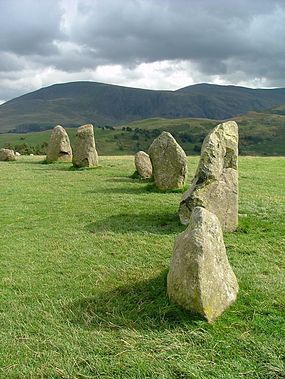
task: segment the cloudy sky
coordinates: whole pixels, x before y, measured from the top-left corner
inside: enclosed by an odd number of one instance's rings
[[[54,83],[83,80],[88,80],[143,88],[162,89],[175,89],[192,84],[203,82],[222,84],[234,84],[255,87],[285,87],[285,0],[72,0],[0,0],[0,102],[6,101],[17,96]]]

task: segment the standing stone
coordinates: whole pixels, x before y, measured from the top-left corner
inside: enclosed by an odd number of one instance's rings
[[[67,133],[63,127],[59,125],[58,125],[56,126],[55,126],[51,134],[50,140],[48,145],[46,161],[49,163],[58,161],[65,162],[71,162],[72,160],[72,150],[70,145],[70,141]]]
[[[146,179],[151,178],[152,176],[152,164],[148,154],[143,151],[140,151],[135,154],[135,165],[137,173],[139,174],[141,178]]]
[[[76,167],[94,167],[98,165],[98,156],[95,145],[93,126],[92,124],[87,124],[78,128],[76,135],[76,139],[74,152],[73,159],[73,165]]]
[[[207,135],[202,145],[200,161],[190,189],[184,193],[180,204],[179,215],[182,224],[188,224],[189,222],[192,210],[197,206],[201,206],[216,214],[224,231],[235,231],[238,224],[238,129],[238,125],[233,121],[229,121],[218,125],[214,130]]]
[[[0,161],[14,161],[15,159],[15,155],[13,150],[9,149],[1,148],[0,151]]]
[[[171,265],[167,280],[167,289],[170,300],[184,308],[194,313],[198,313],[211,323],[228,307],[235,301],[238,291],[238,284],[234,273],[229,264],[223,239],[223,233],[218,218],[212,213],[201,207],[195,207],[192,213],[190,223],[186,230],[177,237],[175,242]]]
[[[149,155],[152,163],[153,169],[154,180],[157,187],[162,190],[176,189],[183,188],[186,179],[187,167],[186,154],[170,133],[163,131],[160,136],[153,141],[149,149]]]

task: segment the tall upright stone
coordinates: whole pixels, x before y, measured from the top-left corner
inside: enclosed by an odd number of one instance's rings
[[[170,133],[163,131],[152,143],[149,149],[149,155],[152,163],[154,180],[157,187],[162,190],[167,190],[183,188],[186,180],[187,170],[187,161],[185,152]]]
[[[61,125],[56,125],[51,134],[50,140],[48,146],[46,160],[49,164],[50,163],[58,161],[63,162],[72,162],[72,151],[69,138],[67,133]]]
[[[179,215],[180,219],[183,224],[188,224],[193,210],[197,206],[201,206],[216,214],[224,231],[235,231],[238,224],[238,125],[233,120],[217,125],[206,137],[202,145],[200,161],[190,189],[183,194],[179,210]]]
[[[135,154],[135,164],[136,170],[140,177],[144,179],[147,179],[152,177],[152,164],[148,154],[143,151],[140,151]]]
[[[201,207],[197,207],[192,211],[190,222],[186,230],[177,236],[175,243],[167,281],[167,290],[170,300],[184,308],[194,313],[198,313],[211,323],[229,307],[236,299],[238,291],[238,284],[227,257],[226,250],[223,239],[223,233],[218,218],[212,213]]]
[[[87,124],[78,128],[76,136],[75,146],[73,156],[73,165],[76,167],[94,167],[98,165],[98,154],[95,145],[94,133],[92,124]]]
[[[1,148],[0,151],[0,161],[14,161],[15,159],[15,155],[13,150],[4,148]]]

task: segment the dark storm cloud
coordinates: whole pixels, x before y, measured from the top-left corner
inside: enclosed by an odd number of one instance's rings
[[[0,0],[0,47],[1,51],[13,53],[20,55],[49,54],[57,50],[53,44],[55,39],[64,37],[60,30],[61,14],[56,1],[36,0]]]
[[[77,17],[67,30],[72,40],[80,44],[86,44],[94,50],[94,55],[112,62],[152,61],[167,59],[193,59],[198,61],[205,59],[224,59],[231,56],[238,56],[252,54],[260,55],[264,48],[261,41],[265,36],[268,40],[268,32],[274,40],[270,42],[283,44],[283,40],[285,28],[283,2],[273,1],[215,1],[211,0],[181,1],[166,0],[142,1],[114,1],[107,0],[99,2],[85,2],[77,7]]]
[[[139,63],[163,61],[189,61],[195,69],[191,76],[205,81],[216,75],[228,82],[237,83],[261,79],[265,85],[285,86],[284,72],[285,68],[285,0],[219,0],[60,0],[0,0],[0,72],[17,72],[20,79],[22,73],[50,67],[61,72],[78,73],[86,69],[93,70],[98,66],[118,64],[126,67],[128,75]]]

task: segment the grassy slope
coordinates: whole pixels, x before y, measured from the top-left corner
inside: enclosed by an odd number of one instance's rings
[[[15,147],[15,145],[26,143],[32,146],[40,145],[44,142],[48,142],[50,138],[51,130],[45,130],[47,131],[38,132],[23,134],[14,133],[0,134],[0,147],[2,147],[8,143]],[[97,143],[97,149],[100,155],[113,155],[126,154],[126,152],[120,150],[113,136],[120,134],[120,132],[115,130],[103,130],[99,128],[95,128],[95,135]],[[75,136],[76,132],[76,128],[67,128],[67,130],[72,146],[74,146]]]
[[[47,129],[58,123],[63,124],[67,127],[72,127],[91,122],[96,125],[114,125],[124,123],[129,121],[157,117],[171,118],[192,117],[205,117],[215,119],[222,119],[245,113],[251,110],[262,110],[285,103],[285,89],[253,89],[231,86],[220,86],[208,84],[200,84],[186,87],[177,91],[158,91],[118,86],[92,82],[75,82],[52,85],[24,95],[9,101],[0,106],[0,132],[7,132],[16,128],[16,131],[37,131]]]
[[[71,171],[68,164],[41,165],[38,157],[21,157],[15,163],[0,162],[1,178],[1,206],[0,210],[1,234],[1,332],[0,371],[3,378],[170,378],[284,378],[285,366],[284,229],[285,197],[284,191],[285,169],[285,158],[240,158],[240,225],[238,233],[224,235],[228,256],[239,281],[240,291],[237,302],[212,326],[169,304],[165,291],[166,275],[175,236],[185,228],[179,224],[176,214],[180,193],[159,194],[146,191],[146,184],[128,178],[134,169],[131,157],[112,158],[106,157],[101,159],[102,168],[79,171]],[[193,174],[198,158],[189,157],[190,178]]]
[[[119,155],[132,154],[140,150],[147,150],[154,138],[163,130],[170,131],[188,154],[198,154],[205,135],[219,122],[215,120],[205,119],[173,119],[153,118],[134,122],[126,124],[114,130],[97,128],[95,130],[95,134],[98,150],[100,155]],[[246,155],[279,155],[283,156],[285,151],[285,115],[256,112],[251,112],[245,115],[233,118],[238,122],[240,131],[240,153]],[[14,147],[18,144],[25,143],[35,146],[44,142],[48,142],[51,131],[46,131],[42,132],[21,134],[0,134],[0,148],[9,142]],[[67,129],[73,145],[76,129]]]
[[[149,119],[134,123],[127,124],[114,130],[108,129],[95,128],[95,133],[96,145],[100,155],[123,155],[135,153],[139,150],[147,150],[153,140],[158,135],[151,133],[156,131],[160,132],[164,130],[174,133],[178,133],[177,138],[187,153],[193,152],[193,148],[197,144],[201,145],[201,141],[210,129],[216,125],[217,121],[202,119],[178,119],[170,120],[157,118],[159,119]],[[44,142],[48,142],[52,131],[48,130],[47,131],[22,134],[10,133],[4,134],[0,134],[0,147],[4,146],[8,143],[15,147],[17,144],[26,143],[33,146],[39,145]],[[182,141],[178,134],[186,132],[190,135],[195,137],[195,141],[190,143]],[[74,144],[76,129],[72,128],[66,128],[71,141],[72,147]],[[145,135],[141,133],[136,133],[135,128],[139,128],[142,132],[146,130],[150,131],[149,135]],[[130,133],[120,128],[128,126],[133,129]]]

